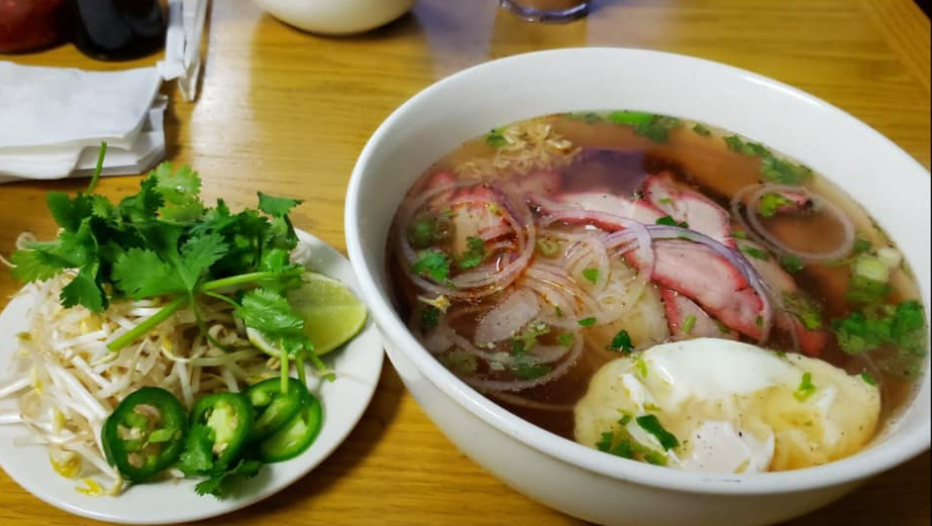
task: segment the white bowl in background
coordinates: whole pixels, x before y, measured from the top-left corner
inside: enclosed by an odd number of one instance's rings
[[[722,475],[682,472],[612,457],[544,431],[494,404],[458,379],[433,358],[409,332],[393,307],[385,266],[387,234],[395,212],[407,189],[432,163],[467,140],[500,125],[557,112],[616,109],[635,109],[699,120],[756,139],[813,167],[861,202],[898,243],[915,270],[925,305],[930,305],[930,175],[921,165],[879,133],[834,106],[789,86],[740,69],[690,57],[643,50],[589,48],[541,52],[490,62],[455,75],[421,92],[391,115],[373,136],[357,162],[347,194],[345,224],[349,254],[365,299],[381,332],[390,357],[405,384],[435,423],[464,453],[516,489],[545,504],[579,518],[604,524],[638,524],[642,526],[751,526],[772,524],[804,514],[847,494],[870,477],[922,453],[930,445],[930,387],[928,367],[915,403],[879,441],[855,456],[820,467],[791,472],[744,475]]]
[[[260,7],[275,17],[291,25],[309,32],[327,35],[346,35],[360,33],[371,30],[396,20],[411,9],[417,0],[254,0]]]

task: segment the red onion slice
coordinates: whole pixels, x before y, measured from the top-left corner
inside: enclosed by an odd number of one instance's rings
[[[747,187],[738,192],[731,201],[731,209],[734,216],[753,237],[773,251],[783,255],[793,255],[808,263],[822,263],[842,259],[851,254],[856,238],[856,228],[853,222],[838,206],[805,188],[770,184],[764,184]],[[757,211],[760,200],[768,193],[784,194],[788,192],[801,195],[815,203],[817,208],[831,213],[842,226],[844,233],[844,238],[841,244],[831,251],[818,253],[798,250],[791,247],[766,230]],[[742,213],[745,197],[748,200]]]
[[[560,378],[570,371],[577,362],[583,351],[583,338],[576,338],[566,358],[550,372],[538,378],[526,380],[515,380],[509,381],[489,380],[476,376],[462,378],[465,382],[480,391],[505,392],[516,392],[547,384]]]
[[[519,289],[509,295],[484,315],[477,325],[474,341],[480,344],[496,343],[511,338],[537,317],[540,312],[540,305],[536,295],[528,289]]]

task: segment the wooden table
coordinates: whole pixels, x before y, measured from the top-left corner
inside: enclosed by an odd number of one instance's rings
[[[487,60],[527,51],[568,46],[629,46],[665,50],[708,58],[751,70],[799,87],[833,103],[875,127],[928,167],[930,163],[930,22],[910,0],[857,1],[853,0],[597,0],[590,19],[560,27],[527,24],[496,8],[496,0],[421,0],[412,15],[376,32],[353,38],[321,38],[298,32],[261,13],[247,0],[216,0],[212,12],[206,75],[198,104],[186,104],[171,87],[172,103],[166,119],[170,159],[195,166],[204,178],[207,197],[223,196],[234,207],[253,205],[256,190],[305,198],[310,202],[296,213],[296,225],[343,249],[343,196],[353,164],[368,137],[394,108],[439,78]],[[327,462],[290,489],[245,511],[214,521],[218,524],[246,524],[551,525],[580,523],[515,493],[458,452],[427,419],[387,364],[378,392],[366,416],[347,441]],[[930,458],[928,454],[880,477],[855,494],[791,525],[928,525],[930,521]],[[79,189],[83,181],[49,184],[28,183],[0,186],[0,253],[9,254],[17,234],[25,229],[49,237],[55,229],[44,209],[44,193],[51,188]],[[0,524],[9,526],[89,524],[41,503],[0,472]],[[11,59],[20,63],[105,69],[126,66],[89,61],[69,46]],[[104,179],[99,190],[114,197],[137,186],[137,177]],[[4,272],[0,277],[0,298],[13,293],[17,286]],[[152,57],[132,65],[152,64]]]

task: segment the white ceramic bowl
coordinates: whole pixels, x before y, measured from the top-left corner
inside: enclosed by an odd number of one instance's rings
[[[371,30],[396,20],[412,8],[417,0],[255,0],[260,7],[277,18],[291,25],[310,32],[328,35],[345,35],[359,33]]]
[[[771,524],[807,513],[853,490],[868,478],[927,450],[930,442],[930,383],[926,373],[917,401],[888,434],[860,454],[831,464],[802,471],[737,476],[687,473],[614,458],[543,431],[493,404],[445,370],[412,336],[392,307],[385,268],[385,250],[389,224],[406,190],[435,160],[470,138],[507,123],[556,112],[610,109],[636,109],[700,120],[757,139],[808,164],[850,192],[887,229],[905,253],[919,279],[925,304],[930,305],[930,174],[893,143],[841,110],[791,87],[740,69],[689,57],[641,50],[613,49],[569,49],[512,57],[467,70],[430,87],[397,110],[377,131],[359,158],[347,193],[346,234],[351,261],[393,363],[410,391],[438,426],[464,453],[519,491],[568,514],[603,524],[638,524],[642,526],[747,526]]]

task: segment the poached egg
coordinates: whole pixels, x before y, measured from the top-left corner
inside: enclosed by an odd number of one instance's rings
[[[591,380],[587,393],[575,406],[575,437],[582,444],[630,457],[631,445],[637,458],[683,470],[723,473],[749,473],[798,469],[827,463],[853,454],[864,448],[874,435],[882,406],[878,388],[825,362],[799,355],[782,355],[748,344],[729,340],[702,338],[654,346],[637,356],[616,359],[603,366]],[[663,427],[660,431],[647,423],[656,421]],[[626,445],[617,450],[619,436]],[[663,440],[666,432],[677,440]]]

